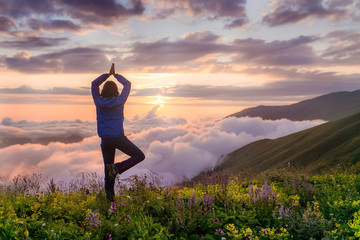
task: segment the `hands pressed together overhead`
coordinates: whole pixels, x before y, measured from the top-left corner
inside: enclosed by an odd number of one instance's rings
[[[110,70],[108,74],[109,76],[114,75],[115,77],[115,67],[113,62]]]

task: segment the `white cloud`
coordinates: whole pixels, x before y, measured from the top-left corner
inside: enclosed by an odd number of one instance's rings
[[[273,121],[259,118],[227,118],[216,122],[212,121],[186,123],[180,119],[169,119],[157,116],[155,109],[145,116],[136,118],[127,122],[124,129],[133,130],[128,138],[141,148],[146,156],[145,160],[120,176],[126,178],[134,174],[140,174],[152,171],[160,176],[162,184],[172,184],[182,180],[184,176],[190,178],[204,170],[214,168],[222,156],[256,140],[267,138],[276,138],[323,123],[323,121],[308,121],[294,122],[285,119]],[[13,145],[0,150],[0,176],[11,177],[28,173],[36,172],[58,180],[68,181],[81,172],[95,172],[103,176],[103,163],[100,146],[100,139],[96,136],[84,138],[81,142],[68,144],[56,142],[51,142],[46,146],[38,144]],[[116,161],[121,161],[127,157],[118,152]],[[141,126],[146,130],[140,131]]]

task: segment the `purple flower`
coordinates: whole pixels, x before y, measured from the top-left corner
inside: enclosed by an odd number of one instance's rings
[[[193,195],[189,198],[188,205],[189,209],[193,209],[192,208],[196,203],[196,199],[195,194],[191,194]]]
[[[249,193],[248,193],[250,198],[253,199],[254,197],[254,188],[252,184],[250,187],[249,185]]]
[[[177,208],[182,211],[183,209],[184,211],[185,205],[184,200],[182,198],[178,198],[176,204]]]
[[[177,220],[177,224],[180,228],[184,228],[183,222],[181,218],[180,220]]]
[[[299,188],[299,181],[297,177],[295,176],[293,176],[292,179],[292,186],[295,191],[297,191]]]
[[[109,211],[112,212],[116,211],[116,203],[112,202],[111,201],[111,205]]]
[[[266,202],[272,203],[276,201],[276,193],[271,185],[269,185],[266,181],[263,186],[254,188],[251,184],[251,186],[249,186],[249,197],[255,202],[263,201]]]
[[[112,238],[111,233],[108,237],[109,240],[113,239]]]
[[[285,209],[283,205],[279,208],[279,212],[280,216],[284,217],[288,217],[290,212],[290,209],[288,208]]]
[[[86,218],[87,223],[91,226],[93,226],[97,228],[98,227],[101,225],[101,220],[99,219],[99,215],[96,214],[98,213],[94,213],[90,210],[88,213],[88,216]]]
[[[218,218],[214,218],[216,219],[213,219],[213,223],[218,222],[216,223],[220,223],[220,220]]]
[[[214,230],[217,231],[215,232],[221,235],[225,235],[224,234],[223,230],[219,228],[219,229]]]
[[[214,200],[214,196],[213,198],[210,194],[208,194],[204,197],[203,202],[208,208],[212,206]]]

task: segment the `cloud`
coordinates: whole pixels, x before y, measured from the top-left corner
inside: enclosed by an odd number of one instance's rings
[[[85,96],[90,95],[90,88],[88,87],[77,88],[57,87],[52,88],[47,90],[43,90],[35,89],[29,86],[25,85],[24,85],[17,88],[0,88],[0,93],[9,94],[44,94],[65,95],[83,95]]]
[[[241,73],[252,75],[264,74],[272,76],[283,80],[269,82],[259,86],[252,86],[242,87],[231,85],[224,86],[202,85],[188,84],[154,88],[134,88],[132,91],[132,96],[160,96],[174,98],[185,98],[209,100],[242,101],[283,101],[285,96],[287,100],[297,101],[305,98],[303,96],[312,97],[339,91],[352,91],[360,89],[360,74],[339,74],[335,72],[305,71],[299,71],[295,69],[271,68],[250,68],[241,70]],[[37,104],[53,102],[57,104],[62,103],[68,104],[71,103],[80,103],[77,101],[73,101],[73,97],[59,99],[57,95],[91,96],[89,87],[74,88],[56,87],[45,90],[35,89],[25,85],[16,88],[0,88],[0,93],[3,94],[0,98],[0,103],[37,103]],[[179,124],[184,124],[187,122],[183,119],[167,119],[171,122],[164,122],[165,118],[157,119],[156,112],[160,106],[156,106],[145,116],[138,116],[130,121],[134,122],[133,126],[144,126],[149,125],[149,127],[160,125],[170,126],[175,120]],[[23,98],[18,99],[17,97],[12,98],[10,94],[15,94],[29,95],[24,102]],[[47,99],[45,102],[43,98],[35,97],[39,95],[46,95]],[[90,100],[81,104],[93,104]],[[35,98],[30,98],[33,94]]]
[[[187,123],[187,121],[183,118],[168,118],[164,116],[164,117],[159,118],[156,113],[161,107],[162,106],[154,106],[153,109],[143,116],[136,115],[133,119],[125,119],[125,124],[127,124],[127,128],[130,133],[136,133],[144,130],[145,129],[156,128],[154,127],[160,126],[164,128],[169,127],[176,125],[183,125]]]
[[[0,13],[8,17],[6,21],[17,22],[18,31],[28,32],[30,30],[37,30],[53,32],[54,31],[70,31],[77,32],[84,28],[90,28],[94,25],[98,25],[107,26],[113,24],[118,21],[123,21],[133,16],[142,15],[145,9],[141,0],[129,0],[127,4],[122,4],[115,0],[109,0],[103,1],[97,0],[93,1],[73,0],[45,0],[41,1],[33,0],[18,0],[10,1],[2,0],[0,3],[2,7]],[[10,34],[19,34],[12,31],[9,26],[3,29]],[[0,19],[0,23],[5,21]]]
[[[154,15],[161,18],[165,18],[178,12],[185,13],[190,16],[207,16],[207,20],[213,20],[221,18],[227,22],[226,27],[230,28],[241,27],[245,25],[248,21],[245,7],[247,0],[181,0],[161,0],[156,2],[156,6]]]
[[[287,70],[276,68],[266,69],[268,68],[251,68],[243,70],[243,73],[252,74],[269,74],[283,78],[283,80],[279,81],[270,82],[260,86],[239,87],[235,86],[191,85],[191,84],[148,89],[138,89],[132,94],[135,96],[155,96],[160,95],[166,97],[175,97],[214,100],[243,101],[254,100],[264,101],[275,100],[280,101],[287,97],[293,97],[295,101],[298,97],[309,96],[313,96],[325,94],[332,92],[355,90],[360,89],[360,74],[354,74],[344,75],[331,72],[322,72],[316,71],[300,72],[293,69]]]
[[[42,48],[47,47],[58,46],[62,44],[69,39],[65,38],[54,38],[34,37],[26,37],[16,41],[4,41],[0,42],[0,47],[8,48],[29,49]]]
[[[72,0],[62,0],[61,2],[67,14],[73,18],[80,20],[84,23],[97,24],[106,25],[114,23],[117,20],[126,19],[132,16],[140,15],[144,13],[145,8],[141,0],[130,0],[128,7],[124,5],[119,3],[115,0],[108,0],[104,1],[98,0],[94,1]]]
[[[101,72],[112,62],[122,61],[118,70],[124,71],[163,72],[186,71],[201,72],[237,71],[241,69],[261,66],[266,67],[327,67],[336,65],[351,66],[358,66],[360,53],[359,33],[352,31],[341,31],[331,32],[325,35],[300,36],[285,40],[266,41],[261,39],[248,38],[229,41],[210,31],[202,31],[185,34],[176,40],[163,39],[151,42],[136,42],[128,46],[129,50],[125,56],[108,46],[75,48],[32,56],[27,52],[20,52],[12,56],[4,56],[0,58],[0,64],[5,65],[9,69],[25,73],[62,72],[68,73],[91,72]],[[55,46],[68,39],[62,38],[49,38],[34,37],[16,41],[0,42],[0,46],[23,48],[36,48],[44,46]],[[315,47],[320,45],[324,46],[320,50]],[[108,60],[110,55],[113,60]]]
[[[356,32],[348,31],[336,31],[328,34],[324,37],[324,41],[328,41],[331,45],[326,49],[322,52],[321,56],[324,60],[323,61],[330,65],[339,65],[354,66],[358,66],[360,61],[360,33]]]
[[[16,27],[16,23],[10,18],[5,16],[0,16],[0,32],[5,33],[9,32],[12,28]]]
[[[50,20],[35,19],[37,18],[31,18],[28,20],[28,24],[30,28],[37,31],[59,32],[66,31],[79,32],[83,29],[82,28],[81,26],[77,25],[72,21],[68,20],[55,19],[48,21]]]
[[[211,35],[206,32],[206,36],[196,33],[191,35],[184,36],[186,37],[175,42],[172,42],[165,39],[149,43],[144,43],[138,42],[134,44],[131,50],[132,56],[124,59],[124,62],[130,65],[145,66],[165,66],[181,64],[188,62],[193,61],[210,54],[225,52],[230,53],[233,47],[227,45],[213,42],[217,35]]]
[[[183,41],[194,42],[213,43],[220,39],[222,37],[209,31],[199,32],[200,31],[192,33],[186,34],[185,35],[183,39],[185,40]]]
[[[255,140],[266,138],[276,138],[323,123],[323,121],[311,121],[293,122],[284,119],[275,121],[265,120],[258,118],[228,118],[218,121],[194,122],[186,123],[177,119],[168,119],[157,116],[153,110],[148,114],[129,121],[124,125],[130,139],[145,152],[146,158],[143,162],[121,175],[121,179],[132,175],[153,172],[162,177],[162,184],[172,184],[181,180],[185,176],[190,178],[204,170],[211,169],[217,165],[222,156]],[[67,181],[81,172],[95,172],[103,176],[103,165],[100,147],[100,139],[96,136],[85,137],[81,142],[73,143],[50,142],[47,146],[37,144],[13,145],[0,149],[0,176],[11,177],[21,174],[36,172],[55,179]],[[55,137],[56,133],[77,131],[76,129],[93,134],[95,127],[94,123],[80,122],[81,121],[69,122],[38,123],[23,121],[16,121],[4,119],[1,129],[7,128],[7,132],[13,136],[41,134]],[[116,161],[121,161],[127,157],[118,151]],[[142,123],[143,131],[138,130],[140,126],[133,127]],[[148,121],[149,114],[152,120]]]
[[[87,72],[103,72],[103,69],[107,69],[110,64],[108,57],[106,55],[106,51],[100,49],[94,48],[74,48],[58,52],[43,54],[36,56],[31,56],[15,55],[12,57],[5,57],[4,62],[9,69],[15,70],[20,72],[29,73],[58,72],[74,73]]]
[[[25,120],[21,121],[14,121],[10,118],[4,118],[0,124],[0,148],[2,148],[17,144],[38,143],[43,145],[47,145],[51,142],[57,142],[68,143],[81,142],[85,138],[96,135],[96,123],[84,122],[79,120],[73,121],[60,121],[38,122],[30,122]]]
[[[288,1],[276,0],[273,3],[274,9],[268,14],[264,16],[263,21],[270,26],[277,26],[291,23],[295,23],[309,18],[322,18],[333,19],[337,20],[348,16],[349,14],[345,7],[350,6],[353,2],[353,0],[341,1],[335,0],[337,1],[309,0],[292,0]]]
[[[308,45],[318,40],[318,38],[314,36],[299,36],[299,37],[288,40],[281,41],[277,40],[269,42],[265,42],[264,40],[254,39],[240,39],[234,40],[233,45],[235,46],[237,55],[234,58],[234,62],[246,64],[252,63],[257,64],[273,66],[277,66],[302,65],[307,65],[314,64],[317,59],[312,47]]]

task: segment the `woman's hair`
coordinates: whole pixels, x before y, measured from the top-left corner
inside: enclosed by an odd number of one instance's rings
[[[104,85],[100,95],[101,95],[102,98],[109,97],[107,98],[111,98],[119,96],[119,92],[118,87],[115,83],[116,82],[111,81],[107,81]]]

